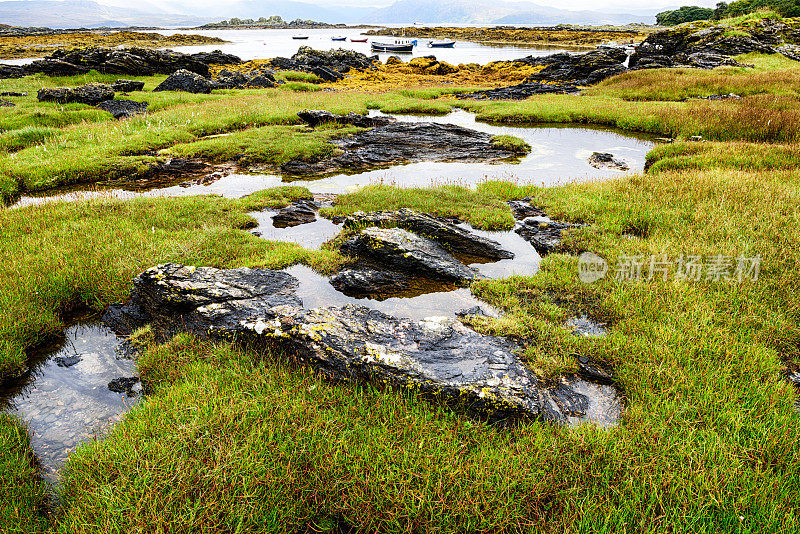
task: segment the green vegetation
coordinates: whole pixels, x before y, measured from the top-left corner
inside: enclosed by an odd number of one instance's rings
[[[0,485],[0,531],[11,534],[32,534],[47,531],[49,526],[45,516],[49,497],[47,486],[39,477],[37,468],[30,450],[28,431],[14,418],[4,413],[0,413]]]
[[[800,16],[800,3],[796,0],[736,0],[727,5],[722,1],[716,6],[719,14],[716,18],[734,17],[751,14],[760,11],[773,11],[783,17],[796,17]]]
[[[656,21],[658,25],[667,26],[673,26],[687,22],[691,22],[699,20],[708,20],[712,18],[714,14],[714,10],[709,8],[705,8],[697,6],[683,6],[678,9],[661,12],[656,15]]]
[[[339,197],[326,216],[404,207],[462,219],[483,229],[510,229],[514,222],[505,200],[529,197],[555,219],[589,223],[567,235],[561,249],[543,259],[538,275],[474,282],[471,292],[505,312],[503,318],[476,318],[472,324],[478,331],[514,336],[526,342],[525,361],[544,381],[574,369],[573,354],[584,354],[614,366],[627,403],[622,425],[608,430],[529,423],[501,430],[402,392],[326,382],[283,355],[180,335],[162,344],[143,329],[135,338],[145,349],[138,367],[154,391],[102,440],[85,444],[70,456],[52,516],[43,513],[47,487],[32,476],[29,445],[16,421],[0,418],[0,530],[71,532],[177,532],[322,531],[353,525],[366,531],[421,532],[793,532],[800,517],[800,434],[794,389],[781,378],[787,366],[800,366],[800,270],[800,167],[800,108],[796,62],[753,55],[754,69],[640,71],[613,78],[579,96],[545,95],[518,102],[459,101],[427,88],[382,93],[269,90],[226,91],[210,95],[134,94],[132,98],[153,100],[151,115],[118,123],[87,108],[44,106],[40,123],[31,99],[1,113],[0,188],[6,192],[102,179],[133,171],[158,158],[184,154],[221,162],[242,153],[246,162],[275,164],[300,157],[312,161],[330,154],[326,140],[355,130],[334,125],[312,131],[298,124],[296,113],[303,108],[444,113],[454,105],[477,112],[480,119],[516,124],[551,122],[605,125],[678,138],[650,152],[648,173],[606,181],[546,188],[507,182],[483,182],[475,190],[451,186],[425,189],[372,186]],[[153,264],[169,261],[225,267],[306,265],[328,273],[344,260],[331,250],[309,251],[295,244],[266,242],[243,230],[253,224],[248,212],[310,196],[305,188],[275,188],[238,200],[210,197],[65,202],[0,212],[0,376],[15,375],[25,367],[26,350],[59,331],[71,309],[100,309],[127,296],[132,276]],[[759,280],[616,280],[614,269],[625,257],[761,257]],[[590,249],[612,264],[611,277],[590,285],[578,281],[576,255]],[[562,324],[580,312],[612,325],[603,339],[573,337]],[[745,98],[717,101],[682,99],[731,92]],[[4,90],[35,86],[39,80],[3,80]],[[684,142],[695,134],[712,142]]]
[[[498,135],[492,137],[490,141],[494,147],[509,151],[518,155],[525,155],[531,152],[531,147],[528,143],[521,139],[510,135]]]

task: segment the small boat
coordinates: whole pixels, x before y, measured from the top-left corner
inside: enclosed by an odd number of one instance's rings
[[[361,38],[353,39],[355,38],[350,38],[350,42],[365,43],[368,41],[368,38]]]
[[[333,41],[345,41],[347,40],[346,36],[332,36],[331,39]]]
[[[429,41],[427,45],[428,47],[433,48],[454,48],[455,42],[456,41]]]
[[[293,36],[292,35],[292,39],[297,40],[305,40],[309,39],[309,36],[297,35]]]
[[[417,44],[416,40],[397,39],[392,43],[382,43],[373,41],[371,45],[372,51],[383,52],[408,53],[412,53],[414,48]]]

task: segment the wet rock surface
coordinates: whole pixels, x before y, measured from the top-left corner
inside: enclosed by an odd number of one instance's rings
[[[115,94],[114,90],[110,85],[104,84],[94,83],[72,88],[66,87],[52,87],[40,89],[37,93],[37,99],[40,101],[50,101],[64,104],[69,103],[81,103],[91,105],[96,105],[102,102],[113,99]]]
[[[336,81],[352,69],[362,70],[375,68],[379,62],[378,56],[370,56],[350,50],[341,49],[326,51],[319,51],[307,46],[303,46],[290,58],[277,57],[270,62],[272,68],[280,70],[290,70],[313,73],[326,81]]]
[[[333,123],[346,124],[364,128],[370,128],[384,126],[397,121],[394,117],[384,116],[376,116],[372,117],[351,112],[345,115],[338,115],[325,110],[305,110],[298,113],[298,117],[300,118],[310,126],[315,127],[320,124]]]
[[[225,53],[220,50],[215,50],[211,52],[202,52],[191,54],[192,58],[202,63],[209,65],[234,65],[242,62],[241,58],[232,54]]]
[[[372,226],[383,228],[397,227],[430,239],[442,245],[451,252],[470,256],[496,260],[513,258],[514,254],[503,249],[499,243],[490,239],[476,235],[469,231],[449,221],[410,209],[403,208],[396,211],[372,212],[368,213],[358,212],[346,218],[344,224],[345,228],[356,229]]]
[[[561,247],[563,232],[570,229],[582,227],[580,225],[555,221],[542,217],[529,217],[521,222],[515,229],[515,232],[532,244],[538,253],[543,255],[556,251]]]
[[[166,91],[180,91],[192,93],[206,94],[210,93],[214,86],[210,80],[198,74],[185,70],[179,70],[171,75],[154,89],[153,92]]]
[[[130,80],[122,79],[118,79],[110,85],[117,92],[131,92],[142,91],[144,87],[145,83],[142,81]]]
[[[592,85],[612,76],[623,73],[628,70],[623,64],[627,58],[626,52],[622,49],[599,49],[587,53],[577,54],[561,53],[543,57],[528,57],[517,61],[521,63],[534,66],[545,66],[541,71],[528,77],[524,82],[529,84],[536,83],[554,84],[565,83],[577,86],[585,86]]]
[[[356,297],[367,297],[378,298],[382,295],[391,295],[400,294],[410,289],[413,278],[407,274],[386,269],[374,268],[366,266],[359,266],[351,268],[345,268],[330,279],[331,285],[337,290],[346,295]]]
[[[465,285],[481,276],[462,263],[443,247],[434,241],[399,228],[386,228],[368,227],[343,243],[340,250],[346,255],[367,259],[393,271],[408,272],[426,278]]]
[[[96,107],[112,114],[115,119],[119,119],[129,117],[134,115],[146,113],[148,106],[148,102],[140,102],[123,99],[116,100],[109,100],[99,103]]]
[[[535,95],[548,94],[575,94],[579,92],[578,88],[571,84],[559,83],[524,82],[516,85],[494,89],[486,90],[470,93],[461,94],[458,98],[485,100],[523,100]]]
[[[267,69],[255,69],[246,73],[224,69],[219,72],[213,80],[212,83],[215,89],[234,89],[257,88],[271,88],[276,86],[280,83],[275,79],[273,70]]]
[[[312,200],[302,199],[293,202],[286,207],[280,210],[272,217],[273,225],[277,228],[291,227],[316,221],[316,211],[320,208],[320,204]]]
[[[137,317],[169,332],[184,329],[204,337],[259,343],[292,360],[310,365],[322,375],[334,380],[370,382],[408,388],[424,396],[447,401],[489,420],[508,422],[529,418],[564,423],[592,419],[595,413],[606,415],[606,407],[619,401],[590,390],[601,387],[569,376],[553,388],[545,388],[517,356],[522,346],[509,339],[478,334],[454,319],[432,318],[416,321],[400,319],[360,306],[304,309],[294,293],[298,280],[283,272],[247,269],[221,270],[168,264],[149,269],[135,279],[130,304],[118,307],[111,318],[114,324],[122,317]],[[134,325],[123,321],[122,325],[129,330]]]
[[[123,393],[129,396],[135,396],[134,388],[141,380],[137,377],[120,377],[110,381],[108,385],[109,390],[116,393]]]
[[[541,209],[536,207],[531,204],[532,199],[529,196],[521,199],[508,201],[507,203],[511,209],[515,219],[518,220],[523,220],[529,217],[543,217],[547,214]]]
[[[433,123],[395,122],[344,138],[332,140],[331,143],[345,151],[340,155],[315,163],[292,161],[282,165],[281,170],[287,174],[300,175],[325,174],[345,170],[355,170],[366,169],[404,162],[421,161],[481,161],[492,162],[513,158],[517,155],[512,152],[495,147],[491,142],[492,135],[455,125]]]
[[[171,74],[179,70],[187,70],[207,77],[209,73],[208,64],[199,59],[203,54],[192,56],[169,50],[160,50],[136,48],[116,49],[97,47],[78,49],[58,50],[49,56],[24,66],[0,65],[0,78],[15,78],[40,73],[50,76],[72,76],[86,73],[90,70],[96,70],[102,73],[110,74],[147,76],[157,74]],[[212,53],[206,55],[217,57]]]
[[[594,152],[589,158],[589,162],[593,167],[603,169],[609,169],[625,171],[629,170],[629,165],[624,161],[615,157],[612,153],[606,153]]]

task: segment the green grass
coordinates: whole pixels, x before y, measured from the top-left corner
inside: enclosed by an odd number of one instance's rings
[[[780,170],[791,170],[800,168],[800,147],[796,144],[779,145],[775,144],[766,145],[761,143],[711,143],[684,142],[658,145],[647,155],[647,163],[650,173],[681,170],[727,168],[750,172],[764,172]]]
[[[404,207],[435,215],[458,217],[478,228],[487,229],[509,229],[513,227],[514,219],[508,206],[492,196],[460,186],[439,186],[431,188],[400,188],[383,185],[372,185],[364,187],[353,193],[339,196],[334,206],[330,208],[324,208],[321,213],[327,216],[337,216],[350,215],[358,211],[396,210]]]
[[[525,155],[531,152],[531,147],[528,143],[521,139],[510,135],[496,135],[491,138],[490,143],[496,148],[506,150],[519,155]]]
[[[335,253],[327,251],[311,252],[295,244],[267,242],[241,230],[254,223],[248,212],[270,207],[281,207],[293,199],[309,196],[305,188],[276,188],[237,201],[204,196],[169,199],[101,200],[73,203],[49,203],[42,206],[0,211],[0,233],[4,238],[0,248],[0,308],[3,318],[0,322],[0,377],[18,374],[25,369],[26,349],[45,341],[63,329],[65,316],[75,309],[88,308],[99,311],[114,302],[125,298],[131,278],[154,264],[173,261],[194,264],[263,266],[277,268],[302,262],[323,271],[331,269],[340,259]]]
[[[0,487],[0,532],[11,534],[31,534],[49,531],[47,512],[49,496],[49,488],[39,477],[38,469],[35,465],[27,431],[21,423],[10,415],[0,412]]]
[[[298,71],[279,71],[276,73],[278,79],[282,79],[288,82],[302,82],[314,84],[324,83],[323,80],[318,76],[316,74]]]

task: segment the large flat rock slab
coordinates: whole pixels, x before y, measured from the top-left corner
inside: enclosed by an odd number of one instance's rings
[[[491,143],[492,135],[452,124],[395,122],[343,138],[330,141],[344,152],[340,155],[315,163],[296,161],[287,162],[281,166],[282,171],[289,174],[300,175],[331,174],[335,172],[356,171],[396,164],[420,161],[451,161],[494,162],[517,157],[513,152],[496,147]]]
[[[298,280],[284,272],[255,269],[218,269],[167,264],[151,268],[135,279],[129,304],[113,307],[103,319],[121,333],[129,333],[134,327],[149,323],[164,334],[184,330],[206,338],[240,341],[263,347],[297,362],[307,364],[330,379],[401,387],[426,397],[445,401],[492,421],[512,422],[522,419],[534,419],[564,423],[581,421],[608,402],[603,396],[583,394],[564,380],[554,388],[545,388],[519,357],[522,348],[518,342],[506,338],[479,334],[453,319],[433,317],[420,321],[397,318],[360,306],[305,309],[295,294]]]

